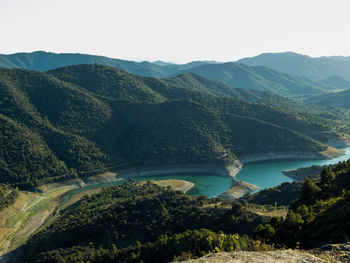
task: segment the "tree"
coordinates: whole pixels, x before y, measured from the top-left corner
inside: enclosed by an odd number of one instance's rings
[[[312,200],[321,190],[310,178],[306,178],[302,185],[301,190],[301,200],[305,201]]]
[[[270,239],[275,233],[275,229],[269,224],[264,225],[260,224],[255,230],[255,235],[257,239],[262,239],[260,240],[266,241],[270,240]]]
[[[326,185],[330,185],[329,184],[335,177],[335,173],[333,172],[332,171],[330,167],[328,166],[324,168],[321,173],[321,180],[320,182],[322,186]]]

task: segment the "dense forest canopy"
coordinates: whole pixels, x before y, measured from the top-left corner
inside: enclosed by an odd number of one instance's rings
[[[19,69],[0,69],[0,117],[1,125],[0,139],[2,147],[0,151],[1,169],[0,182],[7,183],[26,188],[58,180],[91,174],[121,167],[144,166],[173,163],[203,163],[228,164],[234,162],[242,156],[253,154],[276,152],[291,152],[295,151],[321,157],[320,153],[327,148],[326,143],[331,139],[340,139],[338,132],[328,132],[335,127],[344,130],[347,124],[347,117],[335,111],[329,113],[324,109],[313,108],[312,113],[305,113],[299,103],[265,92],[236,90],[224,84],[195,75],[187,74],[167,79],[160,79],[137,76],[115,68],[98,65],[78,65],[65,67],[44,73]]]

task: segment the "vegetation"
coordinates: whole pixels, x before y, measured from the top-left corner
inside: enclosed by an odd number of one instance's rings
[[[334,75],[338,75],[346,78],[350,78],[350,73],[349,69],[350,63],[350,59],[346,57],[337,56],[314,58],[308,56],[295,53],[291,52],[285,52],[283,53],[267,53],[254,57],[241,59],[237,62],[252,66],[265,66],[278,71],[283,72],[290,74],[315,80],[321,80],[330,77]]]
[[[281,185],[271,188],[267,188],[253,194],[249,194],[245,195],[242,199],[254,204],[269,205],[276,206],[274,205],[283,206],[287,206],[293,201],[299,198],[301,191],[301,184],[296,182],[291,183],[282,183]]]
[[[13,204],[16,200],[18,196],[18,189],[14,189],[6,185],[2,184],[0,184],[0,211],[9,206]]]
[[[330,91],[335,90],[335,87],[322,83],[278,72],[269,68],[260,66],[252,67],[242,64],[230,62],[231,63],[215,64],[207,64],[187,70],[187,72],[195,73],[207,78],[218,80],[234,88],[241,88],[272,92],[283,96],[296,97],[301,97],[307,95],[321,94]]]
[[[40,71],[45,71],[69,65],[88,64],[98,64],[115,67],[128,72],[142,76],[153,77],[169,77],[184,73],[194,72],[206,78],[210,78],[218,80],[225,83],[234,88],[239,88],[272,91],[278,94],[290,96],[300,96],[318,94],[328,90],[331,90],[339,87],[339,80],[323,81],[318,82],[305,79],[305,77],[315,80],[319,80],[334,75],[338,75],[349,78],[349,60],[335,57],[318,59],[313,59],[309,57],[293,53],[267,54],[263,54],[257,57],[244,59],[237,62],[244,64],[232,63],[218,63],[211,61],[196,61],[182,65],[171,64],[167,65],[157,63],[128,61],[99,56],[83,54],[57,54],[38,51],[31,53],[19,53],[8,55],[0,55],[0,67],[9,68],[22,68]],[[251,67],[254,66],[267,66],[269,69],[262,67]],[[278,72],[283,72],[288,74],[282,74]],[[290,75],[300,76],[295,77]]]
[[[156,242],[143,244],[137,243],[133,246],[126,248],[119,249],[112,245],[112,248],[106,249],[101,247],[97,248],[92,245],[83,247],[79,246],[67,249],[59,249],[40,254],[34,257],[32,262],[77,262],[132,262],[169,262],[173,260],[184,260],[205,255],[209,252],[229,252],[242,250],[259,251],[271,248],[253,241],[245,235],[217,233],[205,229],[199,230],[188,230],[183,233],[173,235],[169,237],[166,235],[161,235]]]
[[[28,188],[50,182],[122,167],[155,165],[173,163],[209,163],[222,164],[231,163],[240,157],[255,153],[299,151],[316,154],[326,149],[325,142],[337,135],[324,132],[330,129],[326,119],[303,114],[290,109],[228,97],[230,87],[215,81],[211,81],[195,75],[184,75],[177,78],[159,79],[139,77],[114,68],[97,65],[81,65],[66,67],[45,73],[16,69],[0,69],[0,139],[2,147],[0,151],[0,182],[23,188]],[[259,93],[250,92],[243,96],[258,97]],[[260,136],[256,136],[255,130],[260,130]],[[227,97],[218,97],[224,95],[220,91],[227,93]]]
[[[257,229],[257,235],[261,236],[265,235],[266,240],[270,240],[270,242],[276,242],[283,243],[289,246],[316,247],[329,243],[337,243],[346,242],[350,234],[349,222],[350,206],[350,160],[340,163],[333,167],[329,166],[325,167],[321,173],[319,180],[312,180],[308,178],[304,181],[301,187],[301,194],[299,198],[291,204],[289,212],[285,220],[278,218],[272,218],[267,225],[261,226]]]
[[[24,257],[31,262],[38,260],[44,261],[49,259],[55,262],[61,257],[71,261],[75,257],[93,262],[97,262],[102,259],[94,257],[100,255],[124,260],[128,262],[139,262],[141,258],[145,262],[150,262],[156,255],[162,262],[185,253],[190,253],[195,256],[199,256],[210,251],[230,251],[240,249],[252,249],[253,244],[249,237],[236,235],[245,233],[252,234],[255,227],[262,223],[262,218],[254,214],[246,212],[242,204],[202,197],[190,197],[179,192],[175,192],[156,185],[151,182],[145,183],[130,182],[126,184],[106,188],[98,194],[84,198],[75,205],[69,207],[52,223],[33,236],[24,249]],[[80,250],[92,252],[88,254],[80,254]],[[222,235],[220,231],[227,233]]]
[[[332,85],[339,89],[340,90],[350,89],[350,80],[341,76],[337,75],[334,75],[322,80],[322,82],[327,84]]]
[[[312,97],[306,102],[318,105],[326,105],[330,107],[330,108],[334,107],[343,108],[349,110],[350,108],[350,90],[344,90],[346,91],[341,91],[339,92]]]

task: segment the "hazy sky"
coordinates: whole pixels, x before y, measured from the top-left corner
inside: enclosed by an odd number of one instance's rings
[[[315,57],[320,56],[339,55],[350,56],[350,0],[210,0],[59,0],[0,0],[0,53],[5,54],[41,50],[55,52],[74,52],[95,54],[130,60],[161,60],[177,62],[200,60],[232,61],[243,57],[252,56],[265,52],[293,51]]]

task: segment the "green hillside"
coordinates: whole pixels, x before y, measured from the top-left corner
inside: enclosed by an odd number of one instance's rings
[[[334,75],[320,81],[326,84],[331,85],[335,87],[340,90],[343,90],[350,89],[350,80],[343,77],[336,75]]]
[[[350,160],[331,167],[325,167],[320,176],[306,180],[302,183],[287,183],[247,197],[247,201],[268,204],[276,200],[283,200],[286,205],[291,201],[288,214],[285,218],[273,216],[265,217],[252,212],[251,208],[258,205],[247,204],[246,200],[226,201],[219,199],[208,199],[204,197],[192,197],[160,187],[150,182],[137,183],[133,182],[103,189],[99,194],[85,197],[77,203],[60,212],[51,223],[33,236],[16,257],[16,262],[69,262],[83,260],[91,262],[104,262],[108,261],[125,262],[161,262],[184,258],[191,258],[213,252],[245,250],[266,250],[280,247],[295,248],[309,248],[321,246],[325,244],[346,242],[350,233],[348,218],[350,210],[349,194],[350,190]]]
[[[137,62],[112,58],[102,56],[74,53],[56,53],[40,51],[29,53],[16,53],[8,55],[0,55],[0,67],[7,68],[20,68],[39,71],[46,71],[65,66],[83,64],[98,64],[115,67],[128,72],[142,76],[157,77],[165,77],[175,73],[181,70],[185,70],[205,64],[218,63],[214,61],[196,61],[181,65],[161,62],[157,63],[158,62],[151,63],[146,61],[142,62]]]
[[[99,194],[84,198],[74,206],[69,207],[51,224],[33,236],[24,249],[24,256],[21,260],[28,262],[58,262],[62,258],[70,262],[78,261],[84,258],[94,263],[100,260],[94,256],[98,253],[105,261],[112,260],[116,262],[167,262],[187,251],[191,251],[195,255],[202,255],[215,249],[232,250],[253,249],[253,242],[246,236],[242,237],[229,234],[244,233],[251,234],[256,226],[264,221],[261,217],[245,211],[240,203],[226,203],[219,200],[213,200],[202,197],[192,197],[160,187],[152,183],[130,183],[106,188]],[[82,253],[78,251],[85,251],[90,253]]]
[[[315,80],[321,80],[330,77],[334,75],[338,75],[348,79],[350,78],[350,57],[345,57],[337,56],[313,58],[308,56],[290,52],[286,52],[282,53],[265,53],[254,57],[244,58],[236,62],[252,66],[264,66],[275,70],[281,72],[301,77],[304,77]]]
[[[252,67],[244,64],[232,63],[220,63],[213,61],[195,61],[185,64],[171,64],[167,65],[147,62],[136,62],[85,54],[78,54],[64,53],[60,54],[39,51],[31,53],[17,53],[9,55],[0,55],[0,67],[9,68],[22,68],[40,71],[45,71],[67,66],[71,65],[86,64],[99,64],[114,67],[127,72],[141,76],[154,77],[167,77],[174,76],[185,73],[196,73],[206,78],[215,79],[235,88],[249,89],[273,92],[280,95],[294,97],[326,93],[331,90],[337,89],[333,84],[329,84],[325,82],[312,81],[302,77],[295,77],[293,73],[286,71],[291,75],[280,73],[284,67],[271,67],[272,69],[264,67]],[[300,76],[297,71],[295,75]],[[328,77],[328,75],[322,78]]]
[[[45,73],[18,69],[0,69],[0,110],[2,150],[0,152],[2,167],[0,181],[23,187],[30,187],[53,181],[76,176],[82,176],[119,167],[142,166],[175,163],[209,163],[224,164],[231,163],[243,156],[260,153],[279,152],[304,152],[321,157],[320,152],[326,149],[324,143],[338,135],[321,132],[329,130],[328,119],[302,114],[292,110],[262,103],[250,103],[239,99],[217,96],[231,93],[231,88],[218,82],[204,79],[196,75],[182,75],[177,78],[163,79],[136,76],[111,67],[95,65],[79,65],[66,67]]]
[[[267,122],[299,132],[325,143],[330,139],[330,135],[322,132],[336,125],[337,118],[344,119],[347,117],[337,111],[330,111],[327,109],[309,107],[299,102],[268,92],[259,91],[244,89],[235,89],[218,81],[207,79],[195,74],[186,73],[176,77],[159,79],[136,76],[119,70],[114,68],[97,65],[80,65],[78,66],[70,66],[50,71],[48,73],[64,81],[72,83],[106,98],[110,98],[127,101],[138,102],[144,101],[157,103],[177,99],[189,99],[211,108],[213,108],[221,112],[258,119]],[[245,101],[258,103],[248,103]]]
[[[321,94],[335,89],[334,87],[320,82],[315,82],[304,78],[296,77],[291,75],[280,73],[265,67],[252,67],[242,64],[234,63],[215,64],[210,64],[204,65],[187,70],[187,72],[195,73],[207,78],[218,80],[232,87],[274,92],[275,93],[284,96],[290,96],[295,97],[309,95]]]
[[[344,108],[348,110],[350,109],[350,90],[344,90],[346,91],[337,92],[325,95],[312,97],[305,101],[311,104],[322,105],[332,106],[333,107]]]
[[[2,184],[0,184],[0,211],[9,206],[13,204],[16,200],[18,196],[18,190],[10,187],[6,185]]]
[[[349,222],[350,204],[349,191],[350,193],[350,160],[339,163],[333,167],[329,166],[324,168],[319,177],[313,180],[307,179],[304,181],[301,187],[300,197],[295,202],[291,204],[291,208],[285,220],[284,221],[273,219],[268,224],[274,228],[274,235],[270,237],[271,242],[277,242],[292,246],[298,245],[304,247],[318,247],[325,244],[347,242],[350,232]]]

